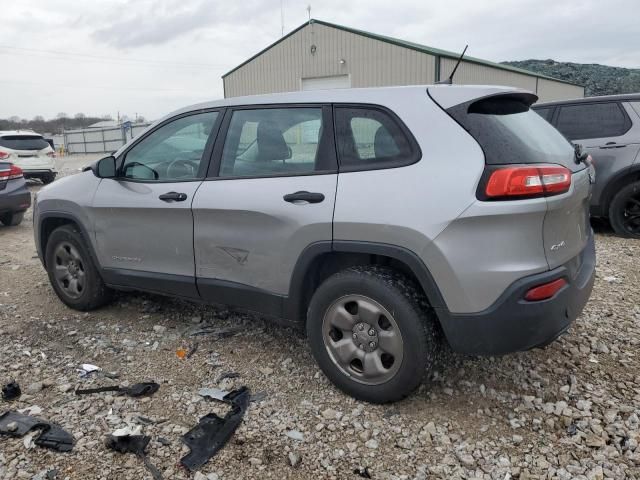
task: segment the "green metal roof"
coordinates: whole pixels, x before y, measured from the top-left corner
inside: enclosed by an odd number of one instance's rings
[[[253,60],[308,25],[314,23],[341,30],[395,45],[431,55],[454,59],[458,59],[460,54],[427,46],[404,40],[352,28],[316,19],[312,19],[298,27],[289,33],[223,75],[222,79]],[[513,72],[576,86],[583,86],[577,84],[527,70],[511,66],[471,57],[465,55],[464,61],[502,70]]]

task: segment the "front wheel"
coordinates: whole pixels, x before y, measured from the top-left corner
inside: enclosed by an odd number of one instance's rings
[[[433,368],[439,347],[435,329],[435,318],[422,292],[406,277],[391,269],[374,266],[351,267],[330,277],[317,289],[310,303],[307,321],[307,335],[313,355],[326,376],[339,388],[353,397],[373,403],[382,403],[396,401],[406,397],[418,387]]]
[[[620,190],[612,200],[609,210],[609,220],[614,231],[620,236],[640,239],[640,181],[636,181],[626,186]]]
[[[79,230],[74,225],[65,225],[53,230],[46,244],[45,257],[46,266],[51,285],[58,296],[67,306],[77,310],[86,311],[95,309],[107,303],[111,298],[111,290],[106,287],[95,265],[83,238]]]

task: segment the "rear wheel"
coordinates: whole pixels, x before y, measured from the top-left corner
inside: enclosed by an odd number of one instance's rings
[[[74,309],[84,311],[95,309],[107,303],[111,298],[112,291],[106,287],[93,261],[83,238],[77,227],[70,225],[64,225],[54,230],[51,234],[46,245],[46,253],[45,257],[48,275],[52,286],[59,298],[68,306]]]
[[[14,212],[12,213],[7,213],[0,217],[0,221],[3,225],[8,226],[15,226],[19,225],[22,221],[24,217],[24,212]]]
[[[399,400],[407,396],[419,386],[434,365],[439,347],[435,332],[435,318],[422,293],[408,278],[391,269],[373,266],[349,268],[330,277],[316,291],[310,303],[307,322],[307,333],[312,352],[323,372],[340,389],[356,398],[375,403],[381,403]]]
[[[640,181],[636,181],[626,186],[620,190],[612,200],[609,210],[609,220],[616,234],[625,237],[640,239]]]

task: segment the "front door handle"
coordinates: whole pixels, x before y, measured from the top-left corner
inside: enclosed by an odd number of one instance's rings
[[[173,192],[168,192],[159,196],[159,199],[167,202],[174,201],[183,201],[187,199],[187,195],[186,193],[182,193],[171,191]]]
[[[320,193],[311,192],[305,191],[299,191],[294,193],[288,194],[283,196],[283,199],[287,202],[293,203],[297,202],[318,203],[322,202],[325,198],[324,194]]]

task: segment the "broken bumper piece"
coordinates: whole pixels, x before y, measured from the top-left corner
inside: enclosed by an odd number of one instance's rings
[[[191,471],[195,471],[202,466],[226,444],[240,424],[249,404],[250,392],[246,386],[228,393],[221,400],[231,405],[232,409],[222,418],[213,413],[207,415],[201,418],[198,425],[184,435],[181,440],[190,448],[191,452],[181,459],[181,463]]]
[[[62,452],[72,451],[74,438],[71,434],[67,432],[57,425],[38,418],[10,411],[0,416],[0,434],[9,435],[15,437],[21,437],[25,435],[33,429],[38,429],[42,430],[41,434],[35,439],[34,443],[38,446],[53,449]]]

